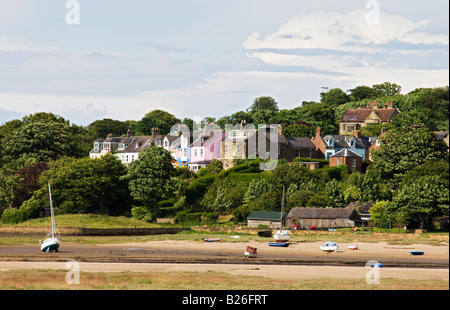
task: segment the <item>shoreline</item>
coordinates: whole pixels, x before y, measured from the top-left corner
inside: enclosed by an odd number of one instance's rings
[[[148,242],[140,242],[109,244],[93,244],[63,243],[59,252],[41,252],[36,244],[6,245],[0,245],[0,261],[9,262],[15,261],[32,262],[60,262],[74,260],[81,262],[102,263],[154,263],[219,264],[241,264],[319,266],[365,266],[370,259],[382,263],[385,267],[400,268],[449,268],[449,246],[415,245],[391,245],[385,242],[369,243],[358,243],[358,250],[349,250],[350,243],[340,243],[338,252],[327,253],[320,251],[319,246],[322,242],[293,243],[287,248],[273,248],[262,242],[219,242],[177,241],[150,241]],[[257,248],[258,256],[254,258],[247,258],[243,256],[247,245]],[[418,250],[425,251],[424,255],[414,256],[409,253],[410,250]]]

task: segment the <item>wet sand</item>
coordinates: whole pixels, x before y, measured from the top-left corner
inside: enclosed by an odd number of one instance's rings
[[[324,278],[339,278],[360,279],[365,276],[368,270],[365,265],[372,259],[384,265],[379,274],[385,277],[404,279],[433,279],[448,280],[449,246],[415,245],[392,245],[383,242],[375,243],[358,243],[358,250],[352,250],[347,247],[354,244],[339,243],[339,251],[328,253],[320,251],[318,242],[304,243],[294,243],[286,248],[275,248],[261,242],[220,242],[170,241],[153,241],[151,242],[111,244],[92,244],[62,243],[60,252],[40,252],[38,244],[10,245],[0,245],[0,270],[23,269],[66,269],[66,261],[73,260],[79,262],[81,271],[90,272],[117,272],[121,271],[144,272],[191,271],[207,271],[211,270],[236,275],[261,276],[273,278],[319,279]],[[258,258],[247,258],[243,256],[247,245],[257,247]],[[410,249],[425,251],[424,255],[414,256],[409,253]]]

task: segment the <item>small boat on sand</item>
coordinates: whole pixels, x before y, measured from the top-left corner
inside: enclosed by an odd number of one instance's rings
[[[244,253],[245,257],[253,258],[257,257],[257,248],[249,246],[247,246],[246,251]]]
[[[286,230],[277,230],[274,234],[273,236],[275,241],[277,242],[281,242],[281,243],[289,241],[290,237],[289,232]]]
[[[322,244],[320,247],[320,248],[322,251],[329,252],[337,252],[338,250],[338,244],[335,242],[326,241],[323,246]]]
[[[422,255],[425,253],[422,251],[412,250],[411,249],[410,254],[415,255]]]
[[[356,245],[350,245],[347,247],[351,250],[357,250],[358,248],[358,246]]]
[[[269,242],[269,246],[274,247],[287,247],[289,246],[289,242]]]
[[[48,184],[49,192],[50,204],[51,226],[51,231],[52,232],[47,235],[45,240],[41,242],[41,251],[47,252],[54,251],[58,252],[59,251],[60,243],[60,237],[57,231],[57,227],[56,225],[54,213],[52,200],[50,183]]]
[[[218,238],[204,238],[203,241],[206,242],[214,242],[219,241],[222,239]]]

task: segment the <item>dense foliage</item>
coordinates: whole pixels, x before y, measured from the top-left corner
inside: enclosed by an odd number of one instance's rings
[[[370,86],[358,86],[346,92],[338,88],[322,91],[319,102],[306,102],[292,109],[280,109],[275,99],[267,96],[256,98],[247,109],[217,118],[205,117],[198,125],[186,116],[182,121],[169,113],[159,110],[150,111],[139,120],[122,121],[109,119],[98,120],[85,127],[75,125],[61,117],[50,113],[37,113],[0,125],[0,207],[1,221],[15,223],[43,215],[48,207],[48,183],[52,184],[52,193],[57,213],[91,213],[132,216],[147,221],[153,221],[158,217],[174,217],[178,223],[190,224],[218,222],[221,216],[233,217],[235,222],[245,222],[247,215],[254,210],[280,210],[282,189],[285,188],[287,212],[294,207],[345,207],[350,201],[370,201],[375,204],[371,211],[375,224],[382,225],[389,221],[413,226],[429,225],[432,217],[449,215],[449,178],[448,147],[441,141],[437,141],[435,131],[449,131],[449,87],[417,89],[407,94],[401,94],[401,86],[388,82]],[[169,153],[160,147],[151,147],[140,153],[139,158],[127,167],[110,154],[98,159],[91,159],[88,155],[94,140],[108,135],[121,136],[132,130],[141,135],[151,135],[153,127],[157,127],[166,135],[178,122],[187,125],[191,130],[212,122],[224,129],[226,124],[236,125],[242,122],[258,124],[283,124],[283,135],[295,137],[312,137],[320,125],[324,134],[338,134],[339,121],[346,109],[364,107],[374,101],[383,104],[390,102],[402,112],[389,124],[374,124],[362,128],[362,135],[379,136],[383,129],[386,133],[380,137],[380,147],[372,153],[372,162],[367,162],[363,173],[350,170],[345,166],[329,167],[327,160],[320,160],[320,169],[311,171],[296,162],[303,159],[296,159],[291,163],[280,160],[275,169],[264,171],[259,170],[260,160],[238,160],[233,168],[224,170],[220,161],[216,160],[210,165],[194,173],[185,168],[173,168]],[[411,124],[420,125],[420,129],[412,130]]]

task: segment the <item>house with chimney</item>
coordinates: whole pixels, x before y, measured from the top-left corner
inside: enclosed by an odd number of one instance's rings
[[[330,156],[329,161],[329,166],[332,167],[342,165],[347,165],[349,169],[354,170],[361,172],[362,170],[362,163],[363,159],[362,156],[354,152],[347,148],[345,148],[341,150]]]
[[[315,154],[316,158],[321,159],[330,159],[331,156],[340,151],[344,149],[348,149],[362,157],[362,161],[369,158],[369,150],[371,146],[375,141],[378,137],[365,136],[361,136],[360,131],[354,131],[352,135],[321,135],[321,128],[317,127],[316,131],[316,135],[310,141],[315,145]]]
[[[275,124],[261,128],[255,129],[254,126],[249,127],[245,127],[245,124],[241,124],[241,127],[227,132],[222,143],[222,154],[221,158],[224,168],[227,169],[232,167],[236,159],[253,159],[258,158],[267,159],[269,158],[278,160],[285,159],[289,162],[292,162],[294,158],[300,157],[305,158],[316,158],[316,148],[309,138],[295,137],[285,137],[282,133],[282,124]]]
[[[206,125],[199,136],[193,141],[190,147],[190,162],[188,165],[188,169],[192,171],[197,172],[200,168],[204,168],[212,162],[212,160],[221,158],[221,147],[222,141],[225,136],[225,131],[220,129],[216,129],[212,126]]]
[[[94,141],[94,147],[90,152],[90,158],[99,158],[108,153],[113,153],[123,164],[127,165],[136,160],[137,160],[141,151],[147,148],[151,145],[155,145],[159,147],[163,147],[163,142],[164,136],[160,134],[160,130],[157,128],[152,128],[152,136],[135,136],[135,132],[131,130],[128,130],[127,135],[122,137],[114,137],[110,134],[104,139],[101,138]]]
[[[339,135],[346,135],[355,131],[358,131],[361,127],[365,127],[369,124],[373,124],[390,123],[394,117],[401,113],[397,108],[393,108],[393,103],[389,102],[381,106],[380,108],[378,102],[370,102],[368,107],[362,107],[355,109],[347,109],[343,115],[340,120]]]

